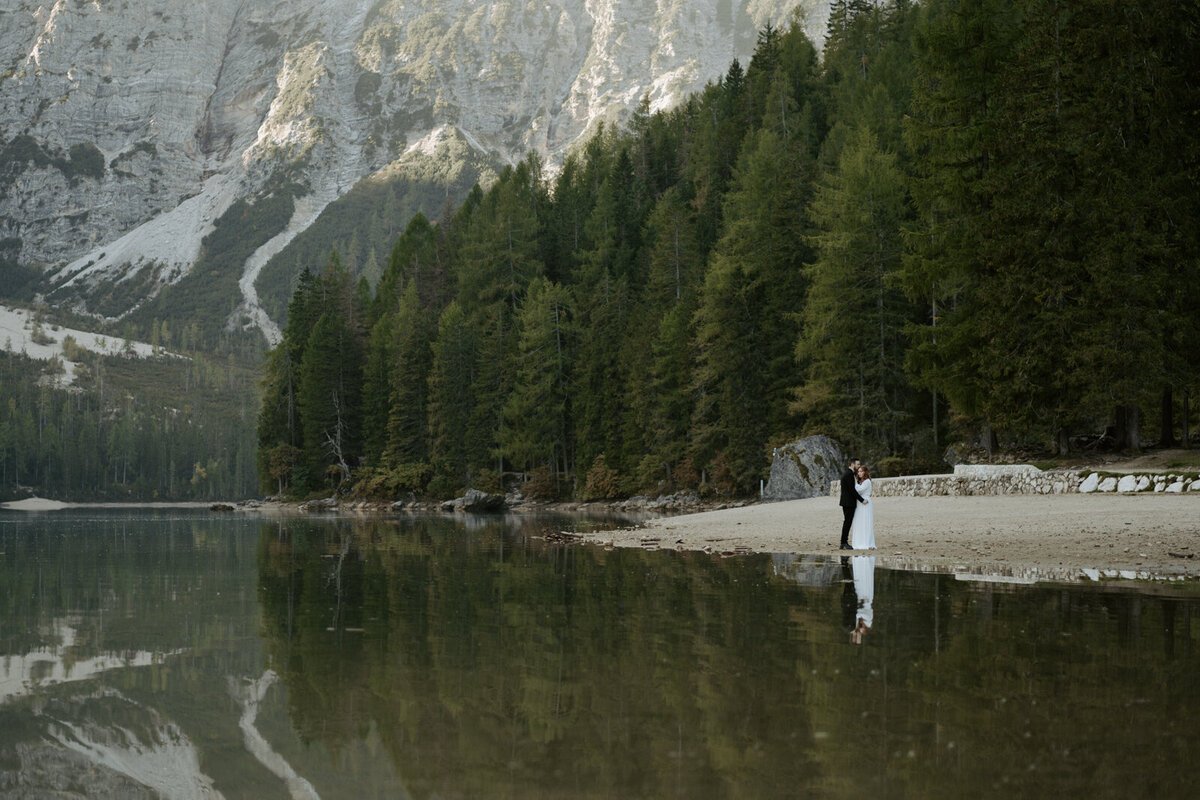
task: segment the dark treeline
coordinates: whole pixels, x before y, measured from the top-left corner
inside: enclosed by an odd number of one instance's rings
[[[173,356],[151,359],[99,355],[69,344],[65,354],[75,362],[76,381],[67,389],[52,380],[65,367],[53,361],[49,368],[22,355],[0,355],[0,499],[11,500],[33,494],[64,500],[125,501],[234,499],[254,494],[255,486],[253,440],[255,400],[248,368],[228,359],[194,353],[188,357]]]
[[[1110,431],[1117,445],[1137,449],[1152,429],[1165,445],[1188,433],[1188,400],[1200,373],[1200,269],[1197,258],[1198,17],[1196,3],[1026,0],[838,1],[821,53],[797,27],[761,30],[753,57],[672,110],[652,114],[645,103],[624,128],[602,127],[550,180],[532,155],[435,225],[418,215],[399,239],[374,291],[333,261],[320,275],[305,272],[290,304],[284,342],[269,355],[259,433],[259,472],[264,488],[301,494],[337,485],[376,495],[500,488],[508,474],[525,475],[527,492],[601,497],[689,488],[729,494],[754,492],[767,470],[772,447],[804,433],[827,432],[888,470],[929,467],[949,441],[1067,450],[1075,438]]]

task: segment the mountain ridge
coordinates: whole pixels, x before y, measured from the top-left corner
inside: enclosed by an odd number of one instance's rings
[[[48,4],[24,0],[0,17],[0,229],[9,261],[41,272],[36,291],[51,301],[95,314],[96,292],[124,286],[104,314],[122,318],[192,271],[221,218],[241,199],[253,207],[289,185],[293,208],[241,265],[239,306],[229,313],[274,338],[273,322],[255,298],[256,270],[363,179],[399,165],[426,162],[436,171],[447,141],[465,142],[476,152],[478,176],[537,151],[552,168],[598,121],[618,119],[646,96],[654,109],[666,107],[723,73],[733,59],[749,55],[757,28],[804,14],[815,37],[829,12],[824,0],[571,0],[477,4],[459,0],[212,0],[208,3],[61,0]]]

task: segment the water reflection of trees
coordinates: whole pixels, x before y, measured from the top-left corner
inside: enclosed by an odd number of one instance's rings
[[[549,784],[556,793],[631,796],[706,796],[739,788],[750,796],[782,796],[786,787],[811,784],[819,769],[807,754],[811,727],[803,717],[803,680],[795,677],[794,652],[769,646],[789,625],[786,584],[767,591],[763,559],[717,564],[705,557],[553,546],[518,546],[517,535],[500,526],[466,536],[442,523],[432,522],[407,530],[372,523],[337,535],[319,526],[264,531],[260,551],[264,620],[271,663],[288,685],[294,723],[304,737],[317,738],[337,749],[374,724],[414,795],[469,796],[525,795]],[[341,596],[336,598],[331,569],[347,534],[355,540],[342,567]],[[341,603],[342,626],[328,631],[331,608]],[[779,674],[793,676],[779,686],[766,677]]]
[[[914,721],[929,731],[899,774],[918,795],[950,782],[982,787],[1007,796],[1195,796],[1200,783],[1195,774],[1177,768],[1200,752],[1192,731],[1200,700],[1194,656],[1200,633],[1191,620],[1200,616],[1196,599],[1167,595],[1154,596],[1089,587],[1008,589],[988,586],[964,588],[943,579],[937,649],[914,663],[907,680],[916,707],[928,710]]]
[[[240,627],[242,619],[253,619],[254,596],[245,583],[252,573],[253,531],[238,520],[164,513],[160,516],[111,513],[40,515],[0,529],[0,654],[17,654],[41,647],[57,647],[63,644],[59,632],[65,624],[73,630],[72,657],[153,649],[161,652],[223,644],[237,628],[238,635],[254,636]]]
[[[1156,779],[1170,794],[1195,780],[1166,769],[1169,760],[1197,755],[1197,745],[1180,732],[1200,701],[1190,683],[1194,600],[1036,587],[1012,591],[939,577],[880,571],[876,580],[876,623],[863,647],[850,646],[842,629],[842,584],[800,586],[781,576],[766,556],[724,560],[696,554],[597,549],[530,542],[501,523],[465,534],[447,521],[405,526],[381,522],[338,528],[319,523],[266,528],[260,540],[260,585],[268,658],[288,686],[291,717],[301,736],[340,751],[373,729],[415,796],[573,795],[782,797],[805,793],[851,795],[865,790],[932,796],[971,786],[984,795],[1002,788],[1095,786],[1098,773],[1117,788],[1131,775],[1164,770]]]

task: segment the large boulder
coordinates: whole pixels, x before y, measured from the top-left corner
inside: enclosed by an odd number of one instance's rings
[[[775,501],[798,499],[828,495],[831,482],[839,478],[844,468],[845,457],[839,444],[824,434],[804,438],[776,449],[772,463],[770,476],[763,493],[764,500]]]
[[[500,495],[487,494],[476,489],[469,489],[464,496],[442,503],[443,510],[464,513],[496,513],[504,511],[506,507],[505,498]]]

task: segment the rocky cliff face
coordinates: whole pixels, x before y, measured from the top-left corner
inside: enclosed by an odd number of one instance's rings
[[[277,251],[325,206],[360,180],[405,159],[438,159],[457,149],[438,146],[448,138],[464,140],[499,164],[537,150],[553,165],[595,121],[624,113],[646,95],[654,108],[664,107],[724,72],[732,58],[748,56],[761,25],[786,23],[798,9],[817,36],[827,14],[827,0],[515,0],[484,3],[454,0],[16,0],[0,12],[0,243],[19,263],[45,269],[45,289],[124,280],[139,273],[148,292],[187,273],[213,223],[237,199],[257,199],[287,181],[298,183],[302,195],[290,224],[265,246]]]

